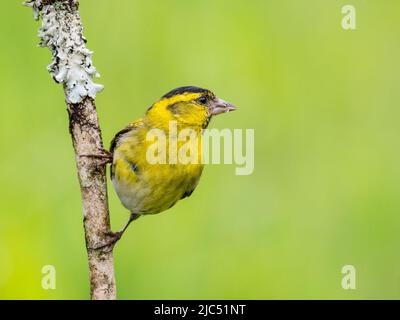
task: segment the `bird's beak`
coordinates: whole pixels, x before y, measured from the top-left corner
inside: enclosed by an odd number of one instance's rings
[[[217,98],[216,100],[212,102],[212,103],[208,108],[210,116],[216,115],[233,111],[237,109],[235,106],[221,99]]]

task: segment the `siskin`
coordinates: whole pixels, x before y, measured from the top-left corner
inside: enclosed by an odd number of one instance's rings
[[[122,203],[131,213],[129,221],[123,229],[115,234],[115,241],[119,239],[132,221],[143,215],[160,213],[174,206],[176,202],[191,195],[198,183],[204,166],[199,160],[184,164],[173,160],[171,155],[168,151],[174,137],[171,133],[171,123],[175,123],[178,133],[184,129],[189,129],[201,138],[188,142],[196,144],[192,150],[197,149],[198,153],[197,157],[201,160],[201,140],[202,132],[208,125],[212,116],[235,110],[234,106],[215,96],[211,91],[193,86],[176,88],[166,94],[149,108],[143,118],[135,121],[118,133],[112,141],[110,151],[112,155],[111,178],[117,194]],[[159,153],[165,152],[167,156],[164,163],[150,163],[148,157],[148,150],[154,142],[148,140],[147,135],[153,129],[158,129],[165,133],[166,138],[165,150],[158,150]],[[176,141],[178,150],[184,143],[188,141]]]

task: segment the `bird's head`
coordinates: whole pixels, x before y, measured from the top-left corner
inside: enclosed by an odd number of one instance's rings
[[[211,91],[197,87],[189,86],[175,89],[166,94],[158,101],[150,107],[145,116],[150,119],[154,124],[162,127],[170,121],[177,121],[178,125],[193,127],[197,127],[206,128],[212,116],[236,110],[236,107],[229,103],[215,96]]]

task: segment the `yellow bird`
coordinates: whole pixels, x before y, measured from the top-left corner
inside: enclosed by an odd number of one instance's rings
[[[203,130],[207,127],[212,116],[236,110],[234,106],[217,97],[209,90],[191,86],[176,88],[166,94],[149,108],[143,118],[135,121],[118,133],[112,141],[110,151],[112,155],[111,178],[117,194],[123,204],[131,213],[129,221],[125,227],[119,232],[115,233],[115,242],[119,239],[131,222],[142,215],[159,213],[172,207],[179,200],[191,195],[198,183],[203,169],[201,161],[201,138]],[[157,151],[152,155],[149,151],[156,142],[148,137],[153,131],[157,133],[165,133],[165,145],[159,144]],[[175,154],[185,145],[186,150],[197,150],[189,163],[182,163]],[[189,132],[188,139],[178,139],[177,137],[183,129]],[[155,163],[151,156],[164,160]],[[190,139],[191,134],[198,135],[197,139]],[[170,128],[176,128],[176,132],[172,133]]]

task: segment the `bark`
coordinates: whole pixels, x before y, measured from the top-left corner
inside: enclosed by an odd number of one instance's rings
[[[68,110],[70,121],[70,130],[76,156],[76,162],[82,197],[85,235],[88,255],[90,280],[91,296],[92,299],[116,299],[116,291],[114,271],[114,265],[112,249],[105,247],[97,249],[92,248],[100,247],[109,240],[111,232],[108,205],[106,177],[106,172],[105,167],[98,159],[80,155],[97,154],[103,149],[102,139],[95,105],[92,98],[86,98],[82,103],[76,104],[68,104]]]
[[[87,155],[101,155],[103,148],[102,137],[94,100],[96,93],[102,90],[102,86],[94,83],[92,78],[98,74],[91,60],[91,53],[85,46],[86,41],[83,36],[83,30],[78,9],[78,0],[28,0],[25,4],[33,8],[33,14],[36,19],[42,18],[42,25],[39,30],[40,46],[49,48],[52,52],[53,60],[48,69],[57,83],[63,84],[70,124],[70,131],[76,158],[76,163],[82,198],[84,227],[88,257],[91,295],[91,299],[116,299],[116,291],[112,247],[105,247],[104,243],[110,240],[111,234],[107,194],[106,171],[104,162],[98,157],[92,157]]]

